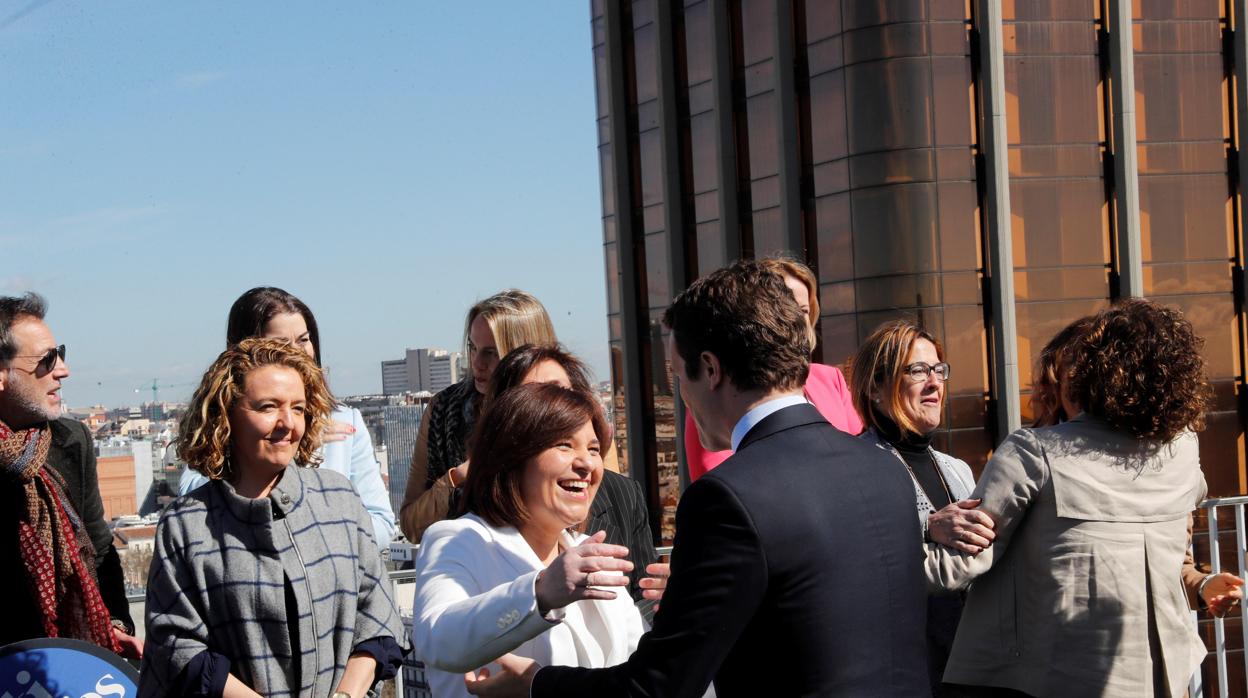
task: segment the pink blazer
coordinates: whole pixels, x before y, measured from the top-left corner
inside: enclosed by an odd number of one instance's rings
[[[835,367],[812,362],[804,388],[805,395],[827,421],[835,427],[853,436],[863,432],[864,424],[854,408],[848,387],[841,371]],[[695,480],[724,461],[733,453],[729,450],[710,452],[701,446],[697,429],[690,413],[686,410],[684,437],[686,457],[691,481]]]

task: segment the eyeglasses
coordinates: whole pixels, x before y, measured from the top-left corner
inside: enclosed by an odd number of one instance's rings
[[[20,355],[12,357],[14,358],[38,358],[39,360],[34,369],[29,371],[31,373],[41,373],[46,374],[51,372],[55,368],[58,358],[63,361],[66,355],[66,346],[63,344],[57,347],[49,349],[44,355]]]
[[[926,382],[931,374],[935,374],[937,378],[940,382],[945,382],[951,377],[951,368],[948,363],[942,362],[932,365],[925,362],[916,362],[906,366],[903,371],[910,381],[914,383]]]

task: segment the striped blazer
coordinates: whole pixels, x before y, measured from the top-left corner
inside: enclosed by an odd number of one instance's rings
[[[402,626],[373,536],[371,519],[349,481],[338,473],[290,465],[266,498],[243,498],[225,481],[215,480],[178,499],[165,510],[158,527],[146,598],[146,642],[138,694],[142,698],[173,693],[183,669],[203,651],[225,656],[232,674],[263,696],[328,696],[341,681],[349,655],[364,641],[381,638],[402,639]]]

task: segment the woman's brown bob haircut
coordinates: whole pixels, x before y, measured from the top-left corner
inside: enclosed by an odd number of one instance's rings
[[[882,430],[881,416],[891,419],[900,429],[903,435],[920,435],[916,425],[905,413],[902,390],[905,386],[902,377],[914,344],[918,339],[925,339],[933,344],[940,362],[946,360],[943,346],[930,332],[909,321],[897,320],[882,324],[863,342],[849,363],[849,384],[855,408],[867,424],[878,431]],[[878,403],[873,399],[879,397]]]
[[[321,460],[318,451],[335,402],[326,384],[321,370],[310,356],[283,339],[248,338],[227,349],[217,358],[204,375],[180,423],[176,449],[178,456],[192,468],[211,479],[232,479],[235,474],[230,459],[231,428],[229,419],[231,410],[245,391],[245,379],[254,370],[267,366],[279,366],[291,369],[300,375],[305,391],[305,429],[294,460],[298,465],[315,465]]]
[[[701,353],[708,352],[718,357],[724,376],[739,390],[792,390],[803,386],[807,377],[812,349],[807,321],[780,275],[758,261],[739,261],[697,280],[678,296],[664,313],[663,324],[671,330],[676,349],[685,364],[686,380],[698,380]]]
[[[1032,427],[1051,426],[1066,420],[1074,415],[1066,415],[1061,400],[1061,377],[1059,373],[1064,367],[1069,371],[1069,365],[1063,366],[1072,343],[1093,325],[1094,319],[1091,315],[1074,321],[1059,332],[1044,346],[1037,360],[1033,382],[1033,391],[1029,402],[1033,416]]]
[[[1180,312],[1143,299],[1130,299],[1121,302],[1095,316],[1090,328],[1072,343],[1068,356],[1070,367],[1069,395],[1087,413],[1105,420],[1109,425],[1138,439],[1168,442],[1187,429],[1202,430],[1210,393],[1201,352],[1204,343]]]
[[[531,459],[574,434],[587,423],[591,424],[604,452],[610,437],[610,431],[601,409],[590,395],[553,384],[526,384],[514,387],[499,395],[481,419],[475,432],[470,456],[471,468],[462,490],[464,508],[496,527],[509,526],[518,527],[528,519],[528,511],[521,495],[521,479]]]

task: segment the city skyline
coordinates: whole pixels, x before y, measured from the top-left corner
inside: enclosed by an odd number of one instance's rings
[[[608,380],[606,298],[602,255],[589,10],[581,3],[500,4],[489,8],[381,3],[359,11],[312,4],[293,14],[247,2],[176,8],[152,2],[84,6],[51,2],[0,19],[8,97],[0,107],[8,165],[0,176],[0,244],[24,251],[0,266],[0,295],[35,290],[49,300],[48,325],[69,351],[63,398],[70,407],[134,405],[151,400],[150,384],[158,381],[161,400],[184,401],[223,345],[226,314],[235,297],[254,285],[278,285],[305,300],[317,317],[332,390],[338,395],[381,394],[378,364],[414,346],[462,350],[463,313],[477,300],[509,286],[527,290],[545,302],[561,340],[590,364],[597,380]]]

